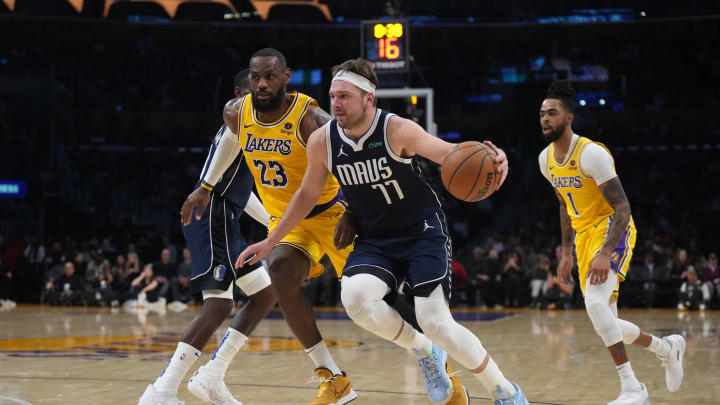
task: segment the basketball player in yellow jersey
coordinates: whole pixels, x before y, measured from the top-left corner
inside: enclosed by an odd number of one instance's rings
[[[316,101],[301,93],[285,91],[290,75],[284,55],[275,49],[265,48],[251,55],[249,80],[251,95],[228,101],[224,110],[224,118],[227,128],[210,163],[201,187],[190,194],[182,208],[182,221],[187,225],[192,219],[192,213],[197,206],[195,218],[199,219],[209,200],[209,192],[241,150],[251,171],[262,202],[270,216],[269,232],[273,231],[289,200],[302,181],[307,163],[305,147],[308,135],[329,121],[329,115],[317,106]],[[300,287],[306,278],[322,274],[322,266],[314,266],[324,254],[328,254],[335,268],[341,270],[351,249],[336,250],[333,239],[335,229],[343,221],[344,208],[340,200],[338,183],[333,179],[326,182],[322,198],[312,214],[274,248],[269,258],[268,272],[280,305],[289,326],[315,364],[317,374],[323,381],[310,405],[346,404],[357,397],[348,377],[335,363],[317,327],[312,308],[302,294]]]
[[[578,272],[587,312],[597,333],[603,341],[616,365],[621,381],[621,395],[607,405],[642,405],[651,403],[644,384],[637,382],[623,344],[633,344],[647,349],[656,354],[666,369],[666,384],[669,391],[676,392],[683,379],[682,359],[685,351],[685,339],[679,335],[671,335],[661,339],[640,330],[636,325],[618,318],[617,303],[619,283],[626,277],[637,233],[627,198],[615,170],[613,158],[605,146],[573,133],[571,126],[574,116],[576,93],[567,80],[558,80],[552,83],[541,106],[539,115],[543,138],[551,144],[539,154],[540,171],[555,189],[560,206],[560,218],[562,233],[562,258],[558,266],[557,275],[561,280],[570,281],[573,258],[572,248],[574,243],[578,262]]]

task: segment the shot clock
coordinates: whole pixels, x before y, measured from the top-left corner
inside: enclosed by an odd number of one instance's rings
[[[376,20],[372,21],[363,21],[361,25],[361,47],[362,57],[368,60],[374,64],[376,72],[383,73],[404,72],[408,70],[409,41],[408,21],[402,20],[398,21],[390,20]]]

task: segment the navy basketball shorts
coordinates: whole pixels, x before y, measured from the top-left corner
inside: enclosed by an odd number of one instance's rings
[[[415,297],[428,297],[438,285],[442,286],[445,296],[449,301],[451,289],[451,256],[452,252],[451,241],[443,212],[439,211],[434,214],[396,234],[385,237],[358,237],[354,248],[347,261],[342,276],[351,276],[357,274],[371,274],[381,279],[395,292],[400,292]]]
[[[252,265],[246,265],[236,272],[235,263],[240,254],[248,245],[242,236],[239,221],[242,211],[233,204],[213,194],[211,200],[199,221],[195,219],[195,213],[193,212],[193,220],[187,227],[183,226],[183,232],[191,254],[191,292],[196,293],[208,290],[219,290],[226,291],[235,280],[261,267],[262,262]]]

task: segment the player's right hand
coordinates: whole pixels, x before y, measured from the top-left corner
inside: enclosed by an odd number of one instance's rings
[[[209,203],[211,194],[210,191],[202,187],[199,187],[191,193],[184,202],[181,209],[181,221],[185,227],[191,223],[193,210],[197,207],[195,218],[196,220],[200,220],[205,209]]]
[[[345,212],[336,225],[334,239],[334,243],[337,250],[341,250],[353,243],[357,234],[355,220],[353,213]]]
[[[572,278],[571,272],[573,264],[573,258],[572,254],[568,255],[562,255],[560,262],[558,263],[557,274],[558,279],[564,284],[569,285],[571,284]]]

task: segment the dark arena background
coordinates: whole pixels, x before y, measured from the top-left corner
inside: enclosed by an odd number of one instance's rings
[[[720,236],[720,2],[695,0],[545,0],[293,0],[0,0],[0,382],[0,404],[133,404],[163,370],[187,324],[200,309],[203,301],[186,290],[190,259],[180,221],[180,207],[197,182],[211,142],[222,122],[223,105],[233,97],[233,79],[259,48],[271,47],[282,51],[293,74],[287,88],[313,96],[325,111],[330,111],[331,67],[351,58],[371,59],[379,76],[378,106],[415,121],[429,132],[451,143],[490,140],[507,152],[510,170],[503,187],[489,198],[473,204],[457,200],[444,190],[438,165],[419,158],[425,174],[442,199],[452,237],[453,268],[451,308],[456,319],[479,337],[507,377],[519,383],[531,404],[604,404],[616,398],[619,386],[614,368],[586,312],[575,266],[573,289],[558,288],[553,279],[560,255],[561,234],[556,193],[538,170],[538,155],[544,147],[538,113],[551,81],[568,78],[578,92],[573,131],[609,147],[639,231],[626,282],[621,284],[618,304],[621,316],[656,336],[683,335],[687,343],[684,384],[673,394],[665,388],[665,371],[652,352],[627,345],[637,378],[645,383],[654,404],[720,404]],[[326,273],[305,282],[302,290],[315,308],[319,327],[338,364],[352,376],[358,404],[430,404],[415,359],[404,350],[356,326],[346,315],[340,299],[340,286],[328,261]],[[318,385],[306,385],[314,368],[277,307],[260,324],[228,369],[225,381],[231,392],[246,404],[302,404],[310,402]],[[132,284],[145,265],[165,270],[172,285],[156,301],[141,303]],[[488,393],[468,370],[459,375],[473,403],[492,403]],[[239,219],[247,241],[259,242],[267,230],[245,215]],[[210,358],[228,325],[220,327],[197,364]],[[177,397],[187,404],[202,404],[182,383]],[[74,268],[73,284],[62,285],[69,267]],[[236,310],[248,299],[236,289]]]

